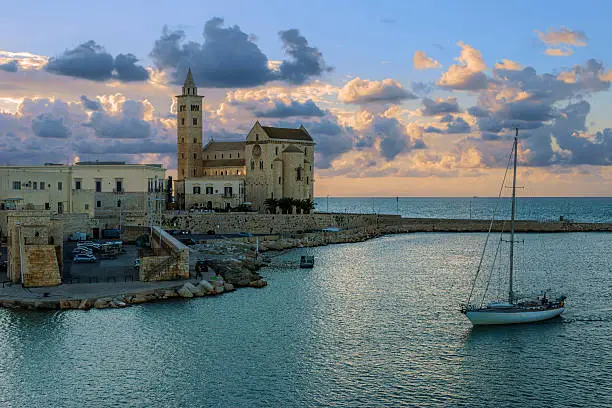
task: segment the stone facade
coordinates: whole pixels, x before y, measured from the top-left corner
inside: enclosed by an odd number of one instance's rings
[[[119,213],[122,209],[126,211],[138,210],[145,212],[148,196],[155,195],[165,199],[165,170],[161,165],[149,164],[126,164],[122,162],[82,162],[74,165],[14,166],[0,166],[0,210],[36,210],[45,211],[49,214],[78,213],[85,213],[92,217],[97,216],[101,213]]]
[[[189,69],[181,95],[177,96],[178,111],[177,115],[178,179],[175,185],[175,197],[179,209],[188,210],[194,208],[218,208],[235,207],[246,202],[259,212],[265,212],[264,203],[266,199],[290,198],[300,200],[313,199],[314,185],[314,162],[315,144],[311,136],[303,126],[297,129],[267,127],[262,125],[257,121],[247,135],[245,141],[233,141],[221,142],[212,140],[202,148],[202,96],[197,96],[197,89]],[[204,196],[205,189],[207,185],[217,191],[225,191],[226,187],[232,188],[237,197],[220,197],[214,193]],[[243,194],[233,188],[232,182],[245,186]]]
[[[29,287],[57,285],[61,283],[62,251],[63,234],[62,229],[62,222],[58,220],[52,220],[50,216],[36,216],[29,215],[10,215],[8,219],[8,279],[15,283],[21,283],[25,286]]]
[[[177,120],[178,168],[178,181],[191,177],[197,177],[201,176],[202,149],[202,102],[203,96],[199,96],[190,69],[189,70],[181,94],[176,96],[177,100]]]
[[[140,264],[139,277],[140,281],[157,281],[187,279],[189,278],[189,248],[159,227],[152,227],[151,246],[154,251],[159,254],[155,256],[143,257]]]

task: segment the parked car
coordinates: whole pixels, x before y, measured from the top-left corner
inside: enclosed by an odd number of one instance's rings
[[[75,263],[94,263],[98,260],[97,259],[96,257],[92,255],[82,254],[78,254],[74,256],[73,261]]]
[[[80,248],[74,248],[72,251],[73,255],[79,254],[83,254],[92,255],[93,257],[93,252],[91,249],[84,247]]]

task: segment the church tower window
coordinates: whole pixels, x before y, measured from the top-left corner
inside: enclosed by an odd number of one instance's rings
[[[183,118],[181,118],[181,125],[184,125],[185,123],[185,119]]]
[[[196,126],[197,126],[197,118],[193,118],[193,125]]]

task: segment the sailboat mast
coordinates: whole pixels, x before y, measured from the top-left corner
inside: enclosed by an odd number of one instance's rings
[[[514,246],[515,224],[516,191],[517,160],[518,152],[518,128],[516,128],[516,132],[514,140],[514,144],[513,148],[514,152],[513,180],[512,189],[511,219],[510,253],[509,288],[509,303],[512,303],[514,299],[513,284],[514,255]]]

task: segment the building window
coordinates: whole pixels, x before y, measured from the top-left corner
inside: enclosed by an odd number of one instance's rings
[[[101,180],[96,180],[95,183],[95,191],[97,192],[101,192],[102,182]]]
[[[205,172],[204,170],[204,176],[208,175],[207,174],[206,170]]]
[[[310,172],[312,172],[312,165],[310,165],[310,166],[309,169],[310,167]]]
[[[240,153],[237,153],[237,157],[240,158]]]
[[[306,177],[306,184],[309,184],[309,177]]]
[[[273,169],[273,163],[271,163],[271,169]]]
[[[181,118],[181,125],[184,125],[185,123],[185,119],[183,118]]]
[[[34,190],[37,190],[37,182],[33,182],[32,187]]]
[[[297,170],[297,176],[296,180],[299,181],[303,180],[302,179],[302,171],[301,167],[298,167]]]
[[[13,184],[13,189],[16,190],[21,190],[21,182],[19,181],[14,181]]]
[[[181,153],[181,158],[184,159],[184,153]]]
[[[251,160],[251,170],[254,170],[255,166],[255,164],[253,160]]]
[[[281,177],[278,177],[278,183],[280,186],[281,182]]]
[[[122,180],[116,180],[116,192],[118,193],[123,192]]]
[[[181,143],[184,143],[184,138],[181,138]]]
[[[196,174],[196,169],[193,169],[193,175],[195,178]]]
[[[63,202],[58,202],[57,204],[58,210],[58,214],[63,214]]]
[[[197,143],[197,139],[195,137],[193,140],[193,143]]]
[[[259,141],[259,134],[256,134],[256,141]]]
[[[89,210],[89,205],[87,202],[84,207],[85,207],[85,210]]]
[[[81,190],[81,182],[82,181],[78,180],[76,181],[75,182],[75,189],[77,190]]]
[[[193,156],[194,159],[197,159],[197,153],[194,153]]]
[[[229,155],[230,160],[232,157],[231,152]]]
[[[46,202],[48,203],[45,203],[45,210],[50,210],[50,203]]]
[[[207,160],[209,160],[209,155],[207,155]]]
[[[62,182],[58,182],[57,187],[58,185],[58,190],[61,191],[63,186],[62,187]]]
[[[187,88],[188,92],[188,96],[190,94],[191,88]]]
[[[97,208],[101,208],[101,201],[99,200],[97,201],[96,202],[96,206]]]
[[[200,110],[199,107],[200,109],[199,105],[191,105],[191,111],[198,111]]]
[[[208,195],[212,195],[213,193],[213,187],[211,186],[207,187],[206,188],[206,194]]]
[[[304,153],[306,156],[307,152],[307,147],[305,147],[304,149]]]
[[[201,192],[201,188],[198,186],[193,186],[193,194],[200,194]]]
[[[260,170],[263,170],[264,165],[263,160],[260,160],[259,162],[259,166]]]
[[[197,118],[193,118],[193,125],[196,126],[197,126]]]
[[[214,158],[215,160],[217,157],[215,153]]]
[[[229,197],[233,196],[232,195],[232,187],[224,187],[224,196]]]
[[[40,188],[40,190],[45,190],[45,184],[47,184],[43,181],[41,181],[39,182]]]
[[[275,154],[278,155],[278,147],[279,146],[275,147]]]
[[[181,169],[182,175],[183,177],[185,174],[185,170],[183,169]]]
[[[224,154],[221,154],[221,158],[223,159],[224,158]]]
[[[117,200],[117,207],[121,207],[121,200]]]

